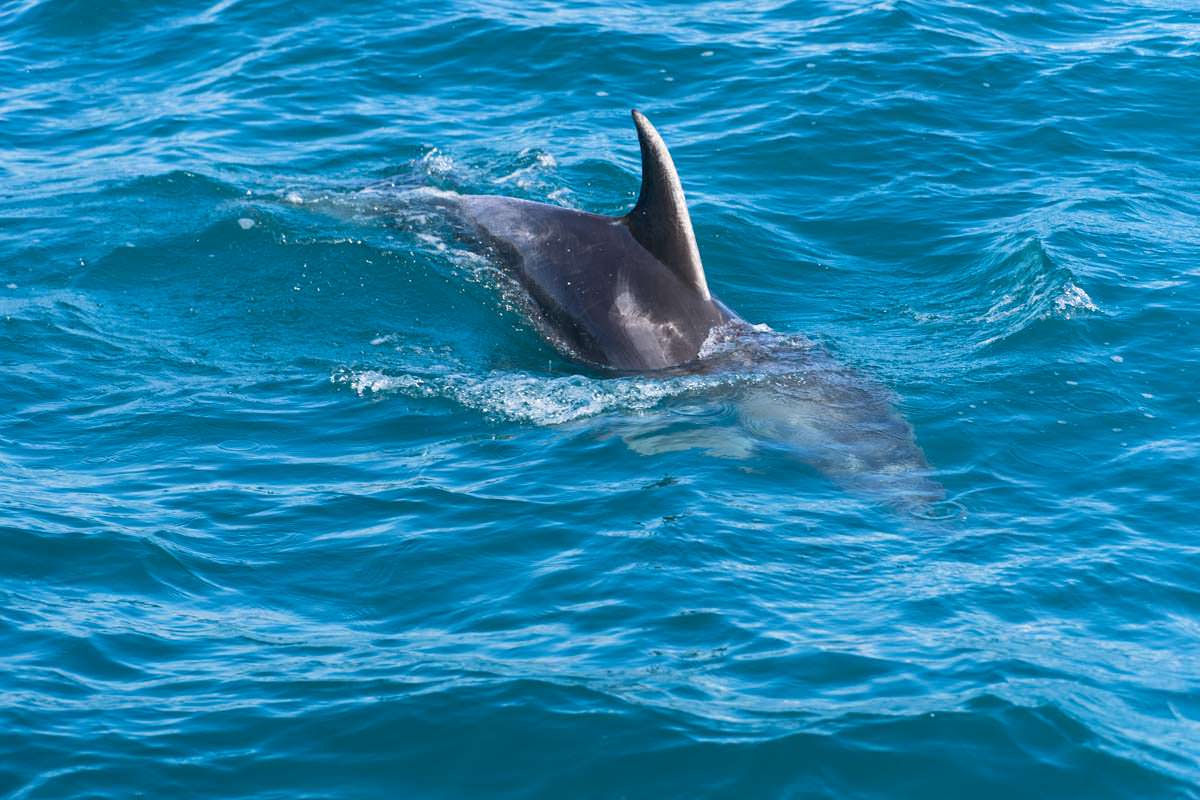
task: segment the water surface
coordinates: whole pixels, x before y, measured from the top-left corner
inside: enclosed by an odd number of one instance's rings
[[[1200,790],[1200,433],[1196,349],[1200,302],[1199,13],[1185,3],[496,3],[170,2],[25,0],[0,7],[0,585],[0,796],[127,797],[1195,797]],[[496,282],[494,267],[430,219],[381,220],[353,201],[361,187],[386,179],[448,191],[509,194],[604,213],[623,213],[638,190],[638,155],[629,107],[654,119],[680,168],[712,290],[749,321],[811,340],[892,390],[957,513],[934,523],[895,511],[775,450],[747,450],[710,376],[608,376],[572,363],[543,341]]]

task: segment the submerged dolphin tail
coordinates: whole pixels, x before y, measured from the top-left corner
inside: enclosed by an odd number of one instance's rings
[[[681,184],[671,157],[663,140],[649,120],[636,109],[631,114],[636,125],[641,149],[642,177],[640,194],[636,205],[622,220],[627,224],[637,241],[688,286],[694,288],[705,302],[711,298]]]

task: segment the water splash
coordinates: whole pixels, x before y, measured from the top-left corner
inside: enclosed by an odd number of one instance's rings
[[[542,426],[551,426],[613,412],[625,414],[649,410],[668,400],[729,384],[729,379],[716,376],[677,377],[664,379],[642,378],[590,378],[582,375],[546,376],[523,372],[495,371],[482,376],[460,373],[437,375],[390,374],[376,369],[338,368],[330,377],[331,384],[349,388],[361,397],[396,395],[417,398],[444,398],[493,418]]]
[[[1099,313],[1099,308],[1084,289],[1078,284],[1076,276],[1068,269],[1057,264],[1039,238],[1033,237],[1011,247],[1002,249],[984,262],[979,271],[986,277],[981,287],[990,299],[988,307],[975,320],[984,325],[985,336],[978,346],[986,347],[1016,336],[1047,320],[1070,320],[1081,314]]]

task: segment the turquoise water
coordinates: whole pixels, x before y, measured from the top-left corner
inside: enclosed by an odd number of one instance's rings
[[[1200,797],[1200,393],[1196,370],[1200,293],[1200,14],[1191,3],[500,3],[173,2],[18,0],[0,6],[0,610],[0,797]],[[946,492],[948,513],[925,520],[843,487],[780,450],[728,447],[722,378],[607,375],[572,363],[543,341],[496,282],[494,266],[431,220],[370,213],[357,191],[382,179],[458,192],[502,193],[615,215],[633,202],[640,169],[629,107],[644,109],[673,148],[713,291],[749,321],[820,342],[841,361],[891,388]],[[691,446],[646,446],[664,429]]]

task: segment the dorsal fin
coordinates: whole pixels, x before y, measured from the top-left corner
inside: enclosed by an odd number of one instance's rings
[[[640,194],[635,207],[623,218],[638,242],[678,276],[685,284],[696,289],[706,301],[711,298],[681,184],[671,157],[663,140],[648,119],[637,110],[632,110],[632,116],[638,131],[642,164],[642,178]]]

